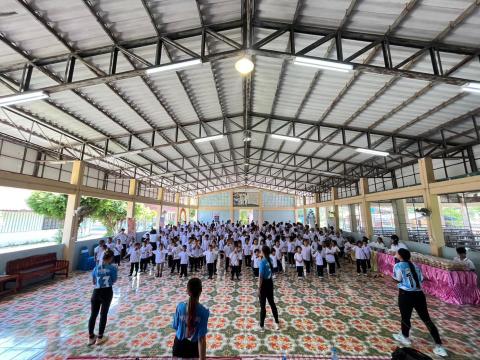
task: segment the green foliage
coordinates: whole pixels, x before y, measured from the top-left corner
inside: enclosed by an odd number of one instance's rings
[[[107,236],[115,234],[127,216],[127,206],[126,202],[122,201],[89,197],[81,197],[80,205],[88,208],[87,217],[100,221],[107,229]],[[36,213],[51,218],[62,220],[65,218],[67,199],[67,195],[44,192],[33,192],[27,200],[27,205]],[[136,214],[135,218],[152,224],[157,215],[157,212],[142,204],[136,204],[135,212]],[[84,219],[81,217],[80,222]]]
[[[45,192],[33,192],[27,200],[28,205],[35,213],[51,218],[59,220],[63,220],[65,216],[66,207],[67,201],[67,195],[61,194],[57,194]]]

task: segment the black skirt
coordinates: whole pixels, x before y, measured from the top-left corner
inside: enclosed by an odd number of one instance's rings
[[[187,339],[180,340],[176,337],[175,337],[173,346],[172,350],[172,354],[174,357],[189,358],[199,358],[199,355],[198,342],[194,342]]]

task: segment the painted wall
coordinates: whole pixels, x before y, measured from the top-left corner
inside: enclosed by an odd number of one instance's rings
[[[295,198],[293,195],[283,194],[267,191],[263,191],[262,194],[263,206],[266,207],[294,207],[295,205]]]
[[[218,215],[220,221],[225,221],[225,222],[230,219],[230,214],[229,210],[203,210],[199,209],[198,212],[198,221],[201,222],[211,223],[215,215]]]
[[[271,223],[275,221],[276,222],[288,222],[290,221],[291,223],[295,222],[295,214],[294,210],[267,210],[263,212],[263,220],[268,222]]]
[[[228,192],[223,192],[219,193],[216,193],[207,195],[203,195],[199,197],[199,206],[202,207],[202,206],[206,207],[210,206],[229,207],[231,203],[230,193]]]

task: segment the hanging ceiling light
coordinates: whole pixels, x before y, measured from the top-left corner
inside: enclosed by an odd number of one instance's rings
[[[249,57],[245,56],[244,56],[235,63],[235,67],[237,71],[243,75],[246,75],[250,73],[254,68],[254,64]]]

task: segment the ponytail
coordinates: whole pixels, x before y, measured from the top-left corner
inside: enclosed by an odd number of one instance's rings
[[[187,317],[187,337],[189,338],[194,335],[195,330],[196,310],[199,303],[199,298],[202,291],[202,284],[200,279],[196,278],[191,278],[187,284],[187,290],[190,297],[188,302]]]
[[[403,261],[407,262],[408,265],[414,281],[417,288],[421,288],[420,280],[419,279],[418,274],[414,265],[410,260],[411,256],[410,251],[406,249],[402,248],[401,248],[397,251]]]

